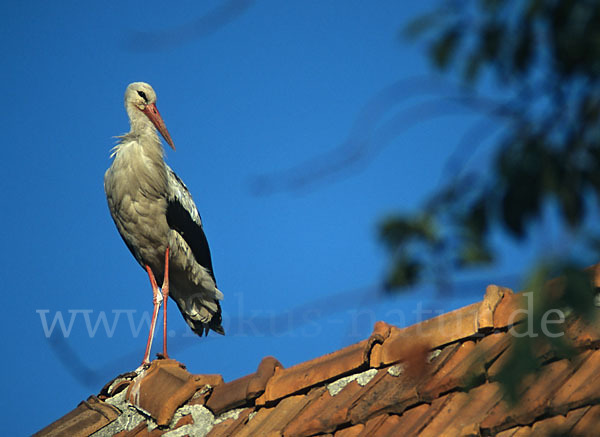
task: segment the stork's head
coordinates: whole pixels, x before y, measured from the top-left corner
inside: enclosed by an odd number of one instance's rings
[[[162,118],[156,107],[156,94],[152,87],[148,84],[143,82],[133,82],[127,88],[125,94],[125,107],[130,117],[132,124],[141,117],[145,117],[150,120],[163,137],[168,144],[175,150],[173,142]]]

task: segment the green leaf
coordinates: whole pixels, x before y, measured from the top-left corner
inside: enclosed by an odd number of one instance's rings
[[[484,59],[479,52],[474,52],[470,54],[465,62],[465,65],[463,73],[463,79],[468,82],[476,82]]]
[[[413,240],[422,240],[428,243],[433,243],[437,241],[437,233],[433,222],[430,216],[424,214],[413,217],[405,217],[399,216],[390,218],[384,221],[380,226],[380,236],[385,243],[392,249],[396,248]]]
[[[595,293],[595,289],[592,278],[589,272],[580,269],[574,266],[568,266],[565,270],[565,283],[562,301],[576,312],[591,321],[596,314],[597,310],[593,304]]]
[[[521,239],[525,237],[525,225],[529,218],[538,214],[542,198],[540,191],[539,182],[534,179],[528,177],[527,173],[522,173],[516,175],[510,182],[509,186],[505,192],[502,199],[502,214],[503,222],[506,226],[516,237]]]
[[[403,28],[401,34],[404,38],[414,39],[420,36],[424,33],[435,28],[436,25],[443,19],[445,15],[442,10],[434,10],[434,11],[421,15],[409,21]]]
[[[529,20],[517,26],[519,30],[517,37],[517,41],[513,55],[513,62],[516,72],[523,74],[527,71],[533,60],[533,49],[534,39],[532,30]]]
[[[482,53],[485,58],[489,60],[494,60],[498,58],[503,41],[509,36],[505,34],[505,26],[495,21],[490,21],[484,26],[480,36],[480,41],[482,45]]]
[[[505,2],[505,0],[482,0],[482,4],[485,10],[486,8],[488,12],[493,13],[497,13],[500,8]]]
[[[472,240],[467,240],[461,247],[458,260],[458,265],[461,267],[465,267],[490,264],[494,259],[490,250],[482,241]]]
[[[575,228],[579,226],[583,219],[584,213],[585,212],[584,205],[581,193],[574,190],[570,190],[567,186],[561,190],[559,198],[563,215],[568,224],[571,228]]]
[[[412,285],[416,283],[422,270],[422,264],[416,260],[405,256],[403,256],[395,260],[389,273],[386,280],[385,287],[388,291],[392,291]]]
[[[448,66],[456,52],[460,40],[461,34],[459,30],[455,28],[451,28],[444,33],[437,41],[435,41],[431,47],[431,57],[436,67],[442,70]]]

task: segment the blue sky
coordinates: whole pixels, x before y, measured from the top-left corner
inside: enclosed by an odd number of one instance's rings
[[[264,355],[273,355],[287,366],[325,354],[367,337],[377,319],[403,326],[481,299],[488,281],[514,286],[537,247],[514,247],[497,236],[506,254],[495,269],[459,277],[454,293],[439,300],[430,285],[390,298],[378,291],[388,261],[375,227],[388,214],[417,207],[440,183],[442,167],[473,118],[465,112],[429,120],[403,132],[339,176],[290,191],[285,189],[290,178],[336,162],[338,148],[348,137],[361,111],[382,89],[401,80],[426,75],[430,71],[422,44],[409,45],[397,36],[403,24],[423,7],[399,1],[259,1],[210,34],[183,40],[156,52],[130,42],[166,38],[213,10],[221,3],[187,1],[168,6],[159,1],[94,3],[76,1],[3,3],[1,7],[3,68],[0,87],[3,109],[2,191],[5,208],[2,218],[3,315],[0,319],[5,355],[1,365],[6,435],[28,435],[66,413],[116,375],[136,368],[142,359],[147,331],[142,317],[152,310],[152,293],[146,276],[120,239],[107,209],[102,183],[114,137],[129,130],[122,100],[128,82],[148,81],[158,93],[158,106],[178,150],[167,150],[167,162],[189,186],[203,218],[219,286],[224,293],[224,324],[228,336],[191,337],[175,305],[170,305],[171,355],[196,373],[221,373],[227,381],[253,372]],[[276,191],[257,195],[255,180],[263,175]],[[397,109],[410,112],[411,99]],[[409,81],[406,90],[418,98]]]

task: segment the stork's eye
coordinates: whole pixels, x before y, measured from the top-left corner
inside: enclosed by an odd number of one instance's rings
[[[139,96],[143,98],[146,103],[148,102],[148,100],[145,93],[142,91],[137,91]]]

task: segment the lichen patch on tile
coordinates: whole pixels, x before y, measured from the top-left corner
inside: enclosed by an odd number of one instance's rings
[[[364,386],[370,382],[374,378],[377,373],[377,369],[370,369],[361,373],[350,375],[342,378],[327,385],[327,388],[331,397],[336,395],[351,382],[356,380],[359,385]]]
[[[405,366],[402,364],[397,364],[399,365],[390,366],[387,370],[388,373],[392,376],[397,377],[401,375],[404,371],[405,370]]]

